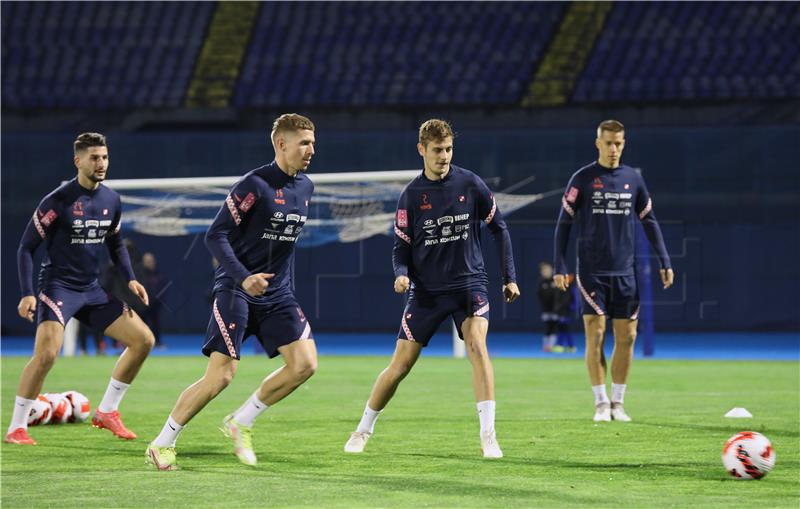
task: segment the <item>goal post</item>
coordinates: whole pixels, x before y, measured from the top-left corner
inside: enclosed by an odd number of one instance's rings
[[[361,241],[376,235],[391,235],[397,201],[405,186],[422,172],[421,168],[408,170],[323,173],[307,173],[307,177],[315,184],[312,206],[297,248],[313,247],[333,242],[345,243]],[[183,236],[201,234],[207,230],[231,188],[243,175],[176,178],[109,179],[103,183],[120,194],[123,208],[122,218],[123,230],[151,236]],[[496,191],[494,195],[501,210],[506,214],[539,200],[550,194],[511,194]],[[75,355],[78,324],[73,324],[65,330],[63,355]],[[464,345],[453,326],[453,356],[461,357],[465,356]]]

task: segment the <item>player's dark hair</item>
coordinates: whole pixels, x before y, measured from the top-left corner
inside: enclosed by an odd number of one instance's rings
[[[625,131],[624,125],[619,121],[610,119],[609,120],[605,120],[598,125],[597,132],[597,137],[600,138],[603,131],[608,131],[614,133],[621,132]]]
[[[79,135],[74,142],[74,154],[87,149],[90,147],[107,147],[106,137],[100,133],[88,132]]]
[[[276,134],[283,131],[307,130],[314,131],[315,127],[312,121],[305,116],[294,113],[287,113],[278,117],[273,123],[271,134],[271,138],[274,142]]]
[[[452,128],[448,122],[440,119],[429,119],[422,124],[419,129],[419,143],[425,146],[432,141],[441,141],[449,137],[455,137]]]

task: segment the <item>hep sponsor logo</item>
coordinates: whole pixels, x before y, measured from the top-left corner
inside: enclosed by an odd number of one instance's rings
[[[252,207],[255,201],[255,197],[253,193],[248,193],[238,206],[240,210],[245,213],[249,211]]]
[[[406,227],[408,226],[408,222],[407,211],[406,209],[398,209],[397,212],[397,221],[398,227]]]
[[[44,226],[50,226],[50,224],[54,221],[57,216],[56,212],[52,209],[43,215],[40,221]]]
[[[568,203],[575,203],[576,200],[579,194],[579,189],[573,186],[568,191],[565,197]]]

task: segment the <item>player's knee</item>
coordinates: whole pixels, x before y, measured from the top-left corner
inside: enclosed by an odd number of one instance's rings
[[[626,334],[614,339],[619,346],[629,348],[633,347],[636,338],[636,334]]]
[[[233,369],[223,371],[212,381],[211,388],[213,396],[217,395],[230,385],[233,380],[235,373]]]
[[[402,380],[410,371],[413,365],[413,362],[401,360],[392,363],[389,369],[389,373],[393,379],[398,380]]]
[[[144,342],[143,340],[144,345],[148,352],[152,350],[154,348],[156,340],[154,334],[148,328],[147,331],[144,337]]]
[[[304,381],[310,378],[317,371],[317,360],[313,357],[308,359],[304,359],[299,362],[293,364],[290,368],[293,374],[297,380]]]
[[[49,371],[53,366],[58,355],[57,351],[47,349],[43,349],[35,354],[33,360],[34,362],[40,370]]]

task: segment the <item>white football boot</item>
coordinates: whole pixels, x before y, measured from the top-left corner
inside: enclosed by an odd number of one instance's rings
[[[625,411],[622,403],[611,403],[610,414],[611,412],[611,418],[616,421],[629,422],[632,420],[630,416],[627,415]]]
[[[596,411],[592,421],[597,422],[609,422],[612,420],[611,411],[611,407],[609,403],[601,403],[596,405]]]
[[[348,453],[362,453],[372,433],[366,432],[359,432],[357,431],[352,433],[349,439],[346,443],[344,447],[344,451]]]
[[[503,453],[496,438],[496,434],[493,430],[491,433],[481,437],[481,448],[484,458],[503,458]]]

